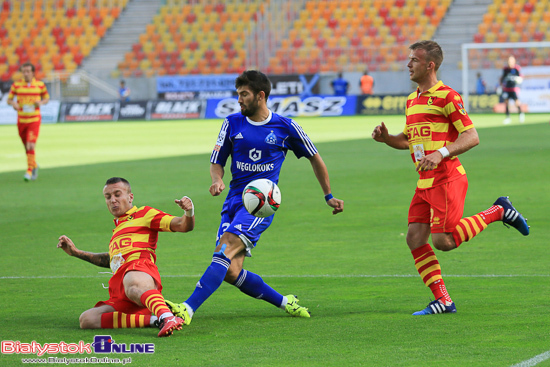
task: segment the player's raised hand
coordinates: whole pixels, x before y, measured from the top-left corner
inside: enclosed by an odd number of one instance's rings
[[[65,251],[68,255],[73,256],[74,256],[77,250],[77,249],[72,240],[65,235],[63,235],[59,237],[58,241],[57,248],[60,248]]]
[[[388,130],[384,122],[381,122],[381,124],[375,127],[375,128],[372,134],[372,137],[375,141],[380,142],[386,142],[387,138],[388,138],[389,134]]]
[[[333,213],[333,215],[343,212],[344,208],[344,201],[333,197],[329,200],[327,202],[328,205],[334,209],[332,213]]]
[[[223,190],[225,189],[225,185],[223,181],[221,180],[213,182],[209,189],[209,193],[210,192],[212,196],[216,196],[220,195]]]

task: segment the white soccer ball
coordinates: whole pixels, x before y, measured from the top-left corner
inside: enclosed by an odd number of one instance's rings
[[[256,179],[258,180],[251,181],[245,188],[242,194],[242,198],[243,204],[247,211],[254,216],[263,218],[272,216],[279,207],[281,203],[281,193],[279,188],[275,183],[268,179]]]

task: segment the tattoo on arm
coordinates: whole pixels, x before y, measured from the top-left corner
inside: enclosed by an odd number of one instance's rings
[[[94,253],[82,251],[79,251],[75,256],[81,259],[89,262],[100,267],[110,268],[110,264],[109,262],[110,258],[108,253]]]

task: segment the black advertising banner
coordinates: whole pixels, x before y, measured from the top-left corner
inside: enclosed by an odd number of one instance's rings
[[[118,120],[119,109],[120,105],[118,102],[98,102],[88,103],[85,102],[81,103],[62,103],[60,121],[65,122],[94,121],[114,121]]]
[[[145,120],[147,115],[148,104],[151,102],[145,101],[136,101],[134,102],[121,102],[120,107],[118,120]]]
[[[183,119],[204,118],[204,106],[206,102],[203,100],[185,100],[183,101],[151,101],[149,110],[146,118],[147,120],[162,119]]]
[[[0,81],[0,100],[3,99],[3,96],[8,94],[10,89],[13,82],[11,81]]]

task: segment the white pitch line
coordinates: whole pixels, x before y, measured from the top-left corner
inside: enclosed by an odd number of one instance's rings
[[[546,360],[550,359],[550,351],[547,351],[532,358],[528,360],[519,363],[512,366],[510,367],[531,367],[536,365]]]
[[[268,275],[262,274],[262,277],[269,278],[409,278],[418,277],[418,274],[394,274],[380,275],[358,274],[339,274],[335,275],[329,274],[305,275]],[[550,274],[490,274],[470,275],[448,274],[443,274],[443,277],[470,278],[509,278],[532,277],[550,277]],[[110,273],[106,272],[105,274],[97,275],[73,276],[66,276],[62,275],[56,276],[0,276],[0,279],[20,279],[24,280],[39,279],[75,279],[98,278],[104,278],[110,276]],[[199,277],[203,274],[183,274],[179,275],[162,275],[163,278],[194,278]]]

